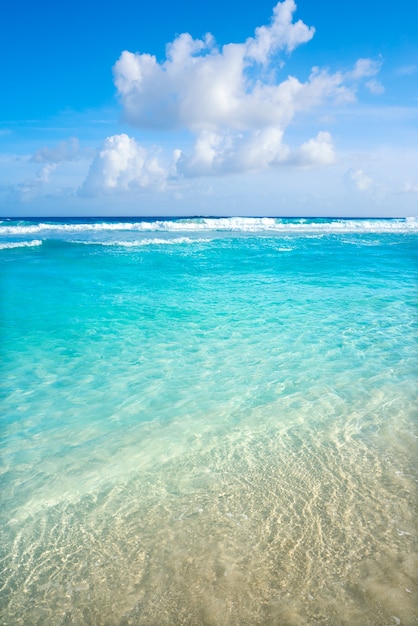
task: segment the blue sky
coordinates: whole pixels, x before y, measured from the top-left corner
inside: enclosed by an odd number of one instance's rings
[[[412,0],[397,5],[387,0],[332,3],[327,0],[239,1],[203,3],[141,3],[128,0],[122,4],[75,1],[66,5],[45,0],[35,3],[9,3],[3,11],[1,47],[3,87],[0,103],[0,215],[297,215],[398,216],[418,214],[418,5]]]

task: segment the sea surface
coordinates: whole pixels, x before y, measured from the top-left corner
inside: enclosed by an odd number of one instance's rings
[[[418,427],[417,423],[418,377],[418,219],[379,220],[234,218],[3,219],[0,223],[1,353],[0,626],[207,626],[355,626],[418,625]]]

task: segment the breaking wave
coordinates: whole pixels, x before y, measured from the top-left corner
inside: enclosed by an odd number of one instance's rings
[[[61,222],[25,222],[12,225],[6,225],[0,224],[0,235],[17,236],[31,234],[76,233],[109,231],[158,232],[191,232],[218,231],[262,233],[325,233],[376,233],[393,232],[406,233],[418,231],[418,219],[414,217],[387,219],[307,219],[300,218],[294,219],[263,217],[232,217],[206,218],[156,219],[145,219],[141,221],[115,221],[109,220],[78,222],[65,221]]]
[[[42,241],[40,240],[33,240],[29,241],[9,242],[6,242],[0,243],[0,250],[27,247],[36,247],[42,245]]]

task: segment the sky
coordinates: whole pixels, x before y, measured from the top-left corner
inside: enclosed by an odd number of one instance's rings
[[[0,43],[3,88],[0,99],[0,216],[92,216],[237,215],[398,217],[418,215],[418,6],[415,0],[352,0],[343,3],[326,0],[257,0],[214,0],[210,3],[160,1],[149,3],[127,0],[122,4],[94,0],[63,3],[41,0],[36,3],[18,0],[3,7]]]

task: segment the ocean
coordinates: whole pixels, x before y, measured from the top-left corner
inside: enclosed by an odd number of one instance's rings
[[[1,354],[1,540],[0,621],[1,626],[91,626],[166,625],[389,626],[418,624],[417,426],[418,366],[418,219],[138,218],[83,218],[3,219],[0,223]]]

